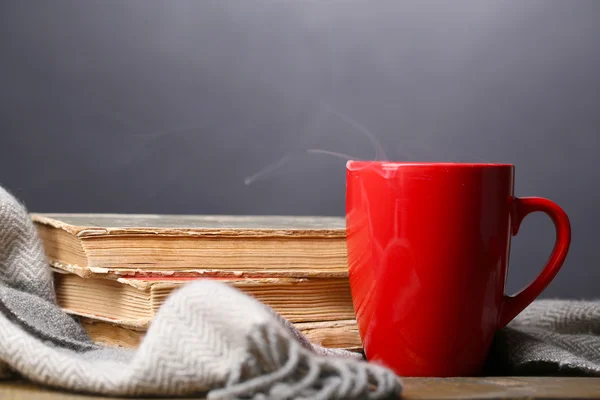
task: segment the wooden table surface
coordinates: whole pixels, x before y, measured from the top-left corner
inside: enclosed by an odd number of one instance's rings
[[[495,378],[450,378],[446,379],[430,378],[404,378],[404,392],[402,398],[407,399],[464,399],[468,400],[477,399],[493,400],[498,399],[600,399],[600,378],[522,377],[513,377]],[[60,399],[75,400],[109,399],[105,397],[89,396],[55,391],[19,382],[2,382],[0,386],[0,399],[27,400],[31,399],[48,400],[56,400]]]

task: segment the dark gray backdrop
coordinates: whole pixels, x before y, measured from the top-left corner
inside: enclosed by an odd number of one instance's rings
[[[572,218],[573,242],[568,262],[544,296],[599,297],[598,232],[600,121],[600,1],[233,1],[4,1],[0,1],[0,182],[21,198],[32,211],[344,215],[344,159],[319,153],[306,153],[307,149],[323,149],[371,159],[375,153],[365,129],[377,138],[390,158],[399,160],[512,162],[517,165],[516,195],[547,196],[562,205]],[[541,214],[527,218],[513,246],[509,288],[516,291],[538,272],[549,254],[554,235],[550,221]],[[244,181],[274,162],[280,167],[249,179],[249,186]]]

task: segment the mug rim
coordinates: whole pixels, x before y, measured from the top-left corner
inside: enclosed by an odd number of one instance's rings
[[[350,170],[371,166],[389,169],[394,169],[406,167],[433,167],[456,168],[514,168],[514,164],[508,163],[490,163],[474,162],[476,163],[468,162],[437,162],[433,161],[425,162],[407,162],[395,161],[373,160],[348,160],[346,163],[346,168]]]

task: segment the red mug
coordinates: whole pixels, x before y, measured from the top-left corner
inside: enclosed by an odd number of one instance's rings
[[[517,198],[513,196],[514,166],[510,164],[436,163],[409,163],[374,161],[349,161],[346,166],[346,221],[350,288],[360,334],[367,360],[385,365],[401,376],[427,376],[431,377],[472,376],[481,373],[495,331],[505,326],[543,291],[556,275],[563,264],[569,249],[571,233],[568,216],[559,206],[547,199],[535,197]],[[524,216],[536,211],[547,213],[556,227],[556,241],[551,256],[540,274],[523,290],[512,297],[504,294],[509,256],[511,235],[516,235]]]

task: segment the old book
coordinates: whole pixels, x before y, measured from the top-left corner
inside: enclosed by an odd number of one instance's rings
[[[83,317],[78,317],[80,324],[86,331],[91,340],[99,344],[113,347],[136,348],[139,346],[145,336],[146,330],[141,328],[129,327],[106,321]]]
[[[69,270],[83,276],[87,274],[124,275],[134,276],[147,275],[172,275],[182,274],[231,272],[247,276],[345,276],[347,272],[347,256],[344,219],[340,217],[246,216],[158,215],[122,214],[31,214],[51,263],[57,267]]]
[[[56,271],[54,275],[57,298],[60,306],[68,312],[78,315],[104,319],[121,325],[140,329],[148,327],[161,305],[174,290],[196,278],[185,279],[163,277],[154,279],[149,277],[144,279],[119,278],[118,280],[83,278],[75,274]],[[238,289],[268,305],[291,322],[307,322],[355,319],[348,278],[291,278],[287,277],[271,278],[254,278],[219,277],[206,279],[217,279]]]
[[[328,321],[308,323],[294,323],[293,325],[309,339],[312,343],[321,345],[325,347],[345,349],[353,351],[362,351],[362,344],[357,325],[355,320],[341,320],[339,321]],[[137,348],[143,339],[146,333],[145,329],[126,327],[113,323],[92,318],[79,317],[79,321],[90,337],[94,342],[114,347]]]

